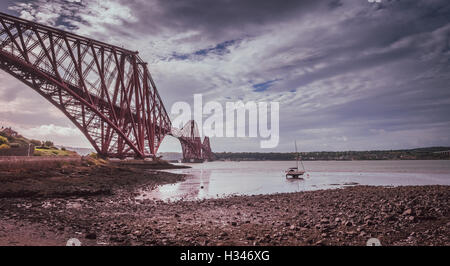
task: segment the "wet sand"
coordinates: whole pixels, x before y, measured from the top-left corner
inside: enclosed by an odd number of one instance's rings
[[[133,169],[121,166],[108,171],[104,168],[81,171],[77,168],[71,173],[61,173],[59,168],[52,174],[44,172],[35,174],[10,176],[1,175],[0,202],[0,245],[65,245],[68,239],[76,237],[85,245],[364,245],[370,237],[378,237],[383,245],[450,245],[450,186],[417,186],[395,187],[356,186],[339,189],[252,196],[235,196],[226,198],[195,201],[166,202],[149,200],[136,200],[137,189],[150,189],[159,184],[181,181],[184,176],[151,170],[142,175],[142,169]]]

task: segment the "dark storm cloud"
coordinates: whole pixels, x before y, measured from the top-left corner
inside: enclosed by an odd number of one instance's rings
[[[421,128],[427,125],[438,123],[449,123],[450,105],[450,89],[449,91],[450,78],[439,82],[429,83],[420,82],[415,85],[410,85],[392,93],[385,92],[379,95],[375,98],[368,97],[355,100],[342,105],[322,110],[323,113],[333,114],[335,121],[360,121],[364,120],[375,128],[392,129],[414,129]],[[433,92],[429,87],[433,85]]]
[[[160,30],[166,28],[180,32],[186,31],[187,29],[200,31],[203,36],[222,40],[226,36],[240,32],[246,31],[255,30],[261,26],[288,20],[300,16],[304,13],[312,12],[319,7],[328,7],[328,4],[339,2],[340,1],[292,0],[277,1],[267,0],[241,0],[237,1],[221,0],[192,0],[188,1],[168,0],[157,0],[155,4],[147,6],[146,2],[136,2],[130,3],[127,1],[123,2],[132,9],[134,13],[139,19],[139,25],[135,25],[142,31],[156,33]]]
[[[326,67],[286,81],[284,84],[280,84],[281,89],[287,90],[292,87],[304,86],[312,82],[357,70],[361,70],[406,59],[417,59],[430,53],[439,52],[427,60],[434,64],[439,64],[442,55],[448,58],[449,43],[448,38],[448,29],[440,35],[433,36],[430,33],[448,24],[450,16],[450,5],[444,1],[432,1],[426,4],[422,1],[397,1],[386,4],[384,9],[376,11],[372,9],[367,9],[353,17],[335,25],[338,32],[330,35],[325,28],[318,28],[312,34],[317,35],[314,45],[316,52],[313,56],[297,60],[283,66],[274,66],[274,71],[283,72],[315,65],[326,62]],[[402,47],[396,48],[389,47],[397,42],[411,37]],[[341,8],[354,8],[347,1]],[[433,43],[429,46],[423,46],[427,42]],[[442,38],[433,42],[432,38]],[[440,45],[440,47],[432,46],[433,45]],[[423,62],[416,62],[417,65]],[[309,41],[306,45],[311,45]],[[443,38],[442,34],[447,36]]]
[[[322,16],[334,9],[353,9],[362,5],[371,5],[362,0],[339,1],[333,0],[287,0],[283,1],[265,0],[241,0],[237,1],[221,0],[192,0],[188,1],[168,0],[156,0],[155,2],[139,1],[123,1],[124,5],[130,7],[134,15],[138,17],[138,22],[133,24],[134,28],[146,32],[158,33],[161,29],[169,29],[179,32],[184,32],[188,30],[199,30],[204,36],[213,36],[219,39],[224,35],[244,33],[256,34],[267,25],[275,25],[282,22],[292,20],[301,20],[305,15]],[[385,46],[404,36],[432,30],[440,25],[447,23],[450,12],[448,2],[444,0],[438,1],[431,0],[411,1],[386,0],[379,4],[375,4],[343,22],[341,26],[348,29],[344,33],[356,33],[360,44],[367,48],[374,46]],[[339,33],[331,38],[339,41]],[[357,49],[362,47],[353,47]]]
[[[362,58],[350,60],[345,62],[332,65],[323,69],[318,70],[301,76],[295,79],[292,79],[283,85],[287,88],[294,88],[304,86],[309,84],[315,81],[325,79],[348,72],[351,72],[356,70],[365,69],[382,64],[388,64],[393,61],[396,61],[402,58],[409,56],[412,52],[408,49],[398,49],[393,51],[379,55],[366,56]]]

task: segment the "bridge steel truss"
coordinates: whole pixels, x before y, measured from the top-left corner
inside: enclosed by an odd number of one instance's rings
[[[183,156],[183,160],[186,162],[197,162],[210,161],[214,159],[213,154],[211,150],[209,137],[205,136],[202,143],[201,138],[199,132],[198,127],[194,120],[190,120],[181,129],[172,128],[172,135],[178,138],[181,144]]]
[[[171,122],[146,64],[140,58],[137,52],[132,51],[60,30],[4,14],[0,12],[0,68],[18,79],[33,89],[64,113],[85,136],[100,155],[121,158],[129,156],[143,158],[155,155],[165,135],[171,134]]]

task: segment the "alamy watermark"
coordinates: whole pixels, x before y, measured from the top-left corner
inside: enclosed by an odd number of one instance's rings
[[[367,240],[366,245],[369,246],[381,246],[381,243],[379,239],[377,238],[371,238]]]
[[[71,238],[66,242],[66,246],[81,246],[81,241],[79,239],[75,238]]]
[[[190,104],[186,102],[177,102],[172,105],[171,112],[176,118],[172,121],[173,126],[180,128],[188,122],[193,119],[197,124],[200,136],[217,137],[221,137],[260,138],[260,148],[276,148],[279,142],[279,102],[261,102],[249,101],[244,103],[243,101],[231,102],[226,102],[225,107],[220,103],[216,101],[210,101],[204,104],[202,94],[194,94],[194,108],[192,109]]]

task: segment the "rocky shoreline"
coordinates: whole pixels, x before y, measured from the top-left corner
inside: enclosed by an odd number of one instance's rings
[[[35,181],[35,194],[11,194],[15,186],[8,184],[9,191],[0,187],[0,245],[65,245],[69,238],[77,238],[85,245],[364,245],[371,236],[380,239],[382,245],[450,245],[450,186],[418,186],[390,187],[357,186],[340,189],[252,196],[236,196],[210,200],[167,202],[137,199],[137,189],[152,189],[155,185],[183,180],[183,176],[157,171],[147,171],[143,178],[142,169],[127,170],[120,167],[111,175],[100,169],[92,173],[91,180],[83,183],[76,191],[87,191],[99,193],[72,193],[75,181],[69,186],[60,183],[44,188],[45,182]],[[32,179],[18,179],[21,186]],[[3,184],[6,177],[2,176]],[[103,193],[100,188],[109,193]]]
[[[119,190],[128,190],[132,191],[137,187],[143,185],[153,187],[160,184],[177,182],[183,180],[184,176],[165,172],[157,171],[159,169],[166,169],[185,168],[185,166],[177,166],[163,162],[156,162],[142,163],[135,167],[124,163],[122,164],[89,158],[85,158],[78,162],[65,163],[56,167],[47,167],[39,169],[31,168],[20,168],[12,170],[0,170],[0,198],[53,198],[76,197],[101,196],[112,195]]]

